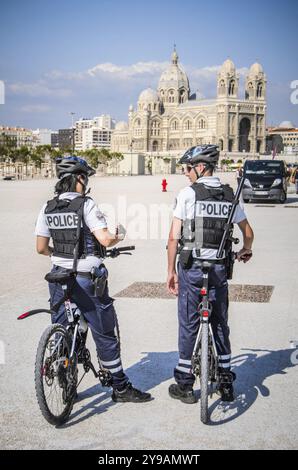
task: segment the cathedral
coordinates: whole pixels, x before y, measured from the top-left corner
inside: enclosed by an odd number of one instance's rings
[[[194,145],[209,144],[217,144],[222,152],[244,152],[248,154],[265,153],[266,90],[266,76],[261,65],[256,62],[251,66],[245,80],[245,95],[242,99],[238,96],[239,78],[234,64],[229,58],[224,62],[217,75],[217,94],[215,99],[202,99],[191,93],[188,77],[180,64],[177,52],[173,51],[169,67],[162,73],[156,91],[150,88],[143,90],[139,96],[137,107],[129,106],[128,123],[122,121],[117,123],[112,138],[112,151],[131,152],[142,154],[177,156],[186,149]]]

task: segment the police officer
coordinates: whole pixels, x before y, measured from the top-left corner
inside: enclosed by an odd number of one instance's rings
[[[92,268],[96,268],[98,276],[107,277],[107,270],[103,264],[104,248],[114,246],[125,237],[125,229],[121,225],[117,227],[115,235],[108,231],[106,219],[92,199],[85,195],[89,177],[95,174],[95,170],[90,167],[85,160],[74,156],[70,156],[57,160],[56,169],[59,180],[55,187],[56,197],[43,206],[38,217],[35,232],[37,236],[37,253],[50,256],[53,266],[52,271],[59,272],[72,269],[74,264],[74,249],[77,239],[77,229],[81,215],[81,225],[78,254],[77,269],[78,274],[72,292],[72,299],[78,306],[85,319],[89,324],[101,363],[111,374],[113,391],[112,400],[116,402],[145,402],[151,399],[150,394],[142,392],[133,387],[123,370],[120,354],[120,347],[118,339],[115,334],[116,314],[113,304],[113,299],[109,296],[107,283],[100,297],[95,296],[90,272]],[[62,287],[58,284],[49,284],[52,305],[56,304],[63,296]],[[57,314],[53,315],[52,322],[66,325],[67,321],[63,304]],[[53,242],[53,248],[48,245],[51,237]]]
[[[169,395],[186,403],[195,403],[196,399],[193,391],[194,377],[191,366],[191,359],[199,326],[199,320],[197,312],[200,300],[199,289],[202,285],[202,271],[195,260],[215,260],[217,252],[234,195],[232,189],[227,185],[223,185],[218,177],[212,175],[219,158],[218,146],[211,145],[191,147],[178,162],[185,165],[184,172],[192,184],[180,191],[175,203],[174,214],[168,242],[168,270],[167,287],[170,292],[178,296],[179,345],[179,361],[174,371],[175,384],[169,386]],[[219,357],[219,366],[220,378],[219,391],[223,401],[234,401],[233,384],[236,375],[230,370],[231,350],[229,338],[228,315],[228,290],[226,266],[223,261],[212,266],[209,276],[209,299],[212,304],[211,323]],[[254,236],[243,209],[238,205],[235,213],[233,222],[238,224],[243,236],[243,247],[237,254],[238,261],[247,262],[253,254],[251,250]],[[176,261],[177,249],[179,240],[182,248],[178,264],[178,274],[176,270]],[[189,234],[193,234],[192,243],[189,243]]]

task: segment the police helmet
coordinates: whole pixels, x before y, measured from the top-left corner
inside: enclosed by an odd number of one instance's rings
[[[71,174],[83,174],[89,176],[95,175],[95,170],[87,164],[86,160],[79,157],[73,156],[67,157],[56,158],[56,170],[57,176],[60,180],[63,176],[67,176]]]
[[[201,162],[214,166],[218,163],[219,155],[218,146],[214,145],[205,145],[203,146],[195,146],[188,149],[178,162],[181,164],[189,164],[194,166]]]

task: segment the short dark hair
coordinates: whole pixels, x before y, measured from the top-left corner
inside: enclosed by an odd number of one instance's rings
[[[65,177],[58,181],[55,186],[55,193],[59,195],[66,192],[76,192],[77,176],[79,175],[73,174],[70,175]]]

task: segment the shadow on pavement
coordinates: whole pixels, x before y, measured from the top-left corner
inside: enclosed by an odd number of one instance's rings
[[[142,352],[146,355],[140,361],[126,369],[125,372],[134,386],[144,391],[149,391],[163,382],[169,380],[173,375],[173,370],[178,360],[178,352]],[[112,389],[104,388],[98,383],[92,387],[79,393],[78,398],[75,403],[75,408],[83,400],[94,397],[96,398],[72,413],[68,422],[60,428],[67,428],[75,425],[91,417],[96,414],[100,414],[108,410],[111,406],[116,405],[111,399]]]
[[[234,357],[232,361],[232,370],[236,373],[237,377],[235,384],[235,402],[228,404],[224,403],[218,400],[210,406],[210,425],[219,425],[224,424],[237,418],[246,412],[251,407],[258,397],[259,393],[264,397],[270,397],[270,389],[263,383],[267,378],[274,375],[279,374],[283,375],[287,374],[287,369],[295,366],[291,361],[291,356],[295,350],[289,349],[275,351],[250,349],[242,349],[249,352]]]
[[[243,349],[244,353],[233,358],[231,367],[237,376],[235,384],[235,401],[231,403],[224,403],[217,399],[216,401],[210,400],[209,404],[210,420],[209,425],[215,426],[224,424],[238,418],[250,408],[258,398],[259,393],[264,397],[270,397],[270,390],[263,382],[269,377],[277,374],[286,375],[288,368],[295,367],[291,360],[291,356],[295,350],[289,349],[274,351],[269,350]],[[143,358],[138,362],[125,370],[133,385],[145,391],[149,391],[165,381],[173,377],[173,371],[178,359],[178,352],[145,352]],[[68,422],[61,428],[67,428],[75,425],[97,414],[103,413],[116,404],[111,399],[111,389],[103,389],[99,383],[80,393],[76,401],[75,408],[82,401],[94,397],[94,399],[72,413]],[[200,393],[196,391],[199,397]]]

